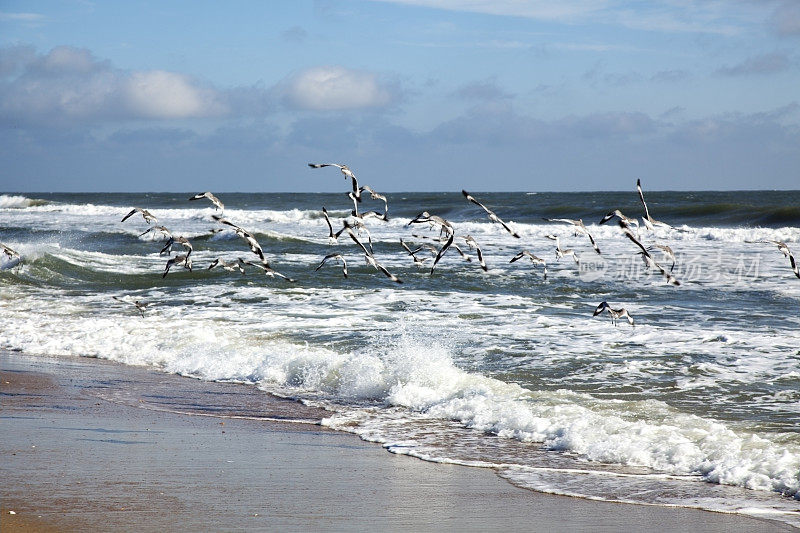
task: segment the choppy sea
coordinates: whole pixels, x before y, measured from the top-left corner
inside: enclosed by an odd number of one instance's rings
[[[640,219],[644,213],[636,191],[607,193],[471,193],[521,236],[515,238],[460,193],[387,193],[389,220],[368,219],[356,235],[366,246],[371,238],[375,260],[403,281],[397,284],[365,262],[363,251],[345,232],[333,243],[321,208],[325,206],[336,231],[354,206],[344,189],[337,194],[216,194],[225,204],[224,217],[255,236],[272,268],[294,280],[290,282],[247,265],[245,273],[206,268],[217,258],[259,260],[235,231],[211,218],[222,213],[205,200],[188,202],[190,194],[0,194],[0,241],[22,255],[18,265],[0,254],[0,348],[30,355],[104,358],[207,380],[234,381],[329,409],[326,425],[381,443],[387,450],[428,460],[492,468],[511,483],[538,491],[612,501],[681,506],[757,515],[800,527],[800,281],[773,240],[800,254],[800,191],[645,192],[651,216],[672,226],[631,230],[644,245],[669,245],[676,261],[654,248],[651,255],[681,283],[676,287],[642,261],[638,248],[615,223],[598,224],[613,208]],[[192,242],[192,271],[176,265],[162,278],[168,259],[184,252],[176,243],[171,253],[160,254],[166,239],[150,226],[161,225]],[[440,230],[427,224],[407,224],[423,210],[452,223],[455,244],[430,271]],[[601,302],[628,310],[636,324],[592,313]],[[565,222],[547,222],[545,218],[582,219],[603,254],[595,253],[587,237]],[[545,260],[547,271],[528,260],[509,261],[524,249]],[[134,207],[147,208],[159,221],[149,224],[138,214],[120,221]],[[580,262],[567,255],[557,260],[555,242],[545,236],[558,235],[561,249],[573,248]],[[337,252],[347,260],[348,278],[334,258],[315,270],[325,256]],[[383,211],[384,203],[365,194],[360,209]],[[480,245],[487,271],[464,239],[468,234]],[[401,245],[401,239],[412,249],[425,244],[417,264]],[[131,300],[149,303],[142,316]]]

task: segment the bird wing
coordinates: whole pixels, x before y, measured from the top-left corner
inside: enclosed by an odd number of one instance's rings
[[[637,189],[640,200],[644,208],[645,212],[645,220],[650,222],[651,218],[649,212],[649,211],[645,202],[642,189],[640,183],[640,179],[637,179]]]

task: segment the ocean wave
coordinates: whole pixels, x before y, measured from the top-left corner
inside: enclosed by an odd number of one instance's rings
[[[21,195],[0,195],[0,209],[8,209],[6,208],[18,209],[36,206],[46,205],[48,203],[46,200],[29,198]]]

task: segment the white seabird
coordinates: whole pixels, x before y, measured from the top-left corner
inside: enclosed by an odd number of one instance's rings
[[[622,308],[616,310],[611,308],[609,304],[605,301],[602,301],[594,311],[593,316],[597,316],[605,310],[607,310],[611,317],[612,322],[614,326],[617,326],[617,321],[621,318],[625,318],[631,326],[634,326],[634,319],[630,315],[626,309]]]
[[[576,264],[580,264],[580,260],[576,252],[572,249],[562,249],[560,246],[560,240],[558,236],[549,234],[545,237],[556,241],[556,256],[557,260],[565,256],[571,255]]]
[[[168,240],[165,245],[160,252],[159,255],[166,253],[171,253],[172,247],[176,242],[182,246],[187,250],[187,257],[191,254],[193,250],[193,246],[189,240],[182,236],[178,236],[176,239],[170,236]]]
[[[140,313],[143,319],[144,317],[144,312],[147,307],[152,304],[138,300],[131,300],[127,298],[121,298],[116,296],[112,296],[112,298],[118,301],[135,306]]]
[[[642,219],[647,229],[653,231],[656,226],[669,228],[674,229],[671,225],[665,223],[654,219],[650,216],[648,208],[645,202],[642,190],[640,183],[640,179],[637,179],[637,189],[640,200],[643,206],[645,211],[645,215]]]
[[[224,205],[215,195],[210,192],[202,192],[204,193],[199,193],[193,196],[188,199],[190,201],[199,200],[205,198],[209,199],[215,207],[215,209],[219,208],[220,211],[224,211]]]
[[[593,237],[589,232],[585,225],[581,219],[573,220],[575,219],[557,218],[544,218],[545,221],[554,222],[561,222],[565,223],[570,224],[574,227],[575,234],[582,233],[586,235],[589,239],[592,246],[597,254],[601,254],[601,252]]]
[[[180,254],[172,258],[167,261],[165,270],[163,274],[162,273],[162,278],[166,277],[170,270],[174,266],[182,266],[192,272],[192,262],[191,258],[187,255]]]
[[[134,207],[128,214],[123,217],[121,221],[123,222],[134,214],[139,212],[147,223],[150,224],[157,221],[157,218],[148,211],[149,210],[138,207]]]
[[[396,276],[387,270],[384,266],[377,262],[372,252],[363,245],[352,230],[352,227],[347,223],[345,227],[348,234],[355,243],[361,248],[365,255],[365,259],[368,264],[380,271],[392,281],[398,283],[402,283],[402,281]]]
[[[163,236],[169,239],[172,238],[172,234],[166,227],[162,225],[152,226],[142,233],[137,236],[142,237],[148,233],[153,232],[153,233],[158,232],[162,233]]]
[[[611,219],[615,217],[619,218],[627,227],[636,226],[637,231],[639,227],[639,223],[637,219],[627,217],[618,209],[610,212],[603,217],[599,223],[601,225],[605,223]]]
[[[247,265],[253,266],[258,268],[264,271],[265,275],[272,277],[278,276],[284,279],[289,282],[295,282],[295,280],[273,269],[266,261],[258,262],[246,260],[239,258],[240,266]]]
[[[493,222],[499,223],[502,227],[514,237],[516,238],[520,238],[519,234],[513,230],[501,219],[491,210],[477,200],[465,190],[462,190],[462,193],[468,201],[482,208],[487,214],[490,220]]]
[[[776,245],[778,249],[785,257],[789,259],[791,267],[795,275],[800,279],[800,268],[797,263],[793,255],[789,249],[785,242],[781,241],[773,240],[764,240],[762,241],[754,241],[756,242]]]
[[[483,256],[482,251],[477,242],[472,236],[468,235],[465,237],[463,237],[466,243],[471,249],[475,249],[478,257],[479,263],[481,267],[484,271],[488,271],[488,268],[484,260]]]
[[[538,257],[530,252],[526,250],[522,250],[513,257],[509,262],[511,263],[515,262],[524,257],[528,257],[533,264],[539,264],[543,266],[543,279],[547,279],[547,270],[546,261]]]
[[[347,265],[346,260],[342,254],[336,253],[332,253],[325,256],[320,263],[315,269],[316,272],[330,259],[335,259],[342,264],[343,275],[346,279],[348,276]]]
[[[244,275],[245,271],[241,265],[237,262],[233,263],[228,262],[220,258],[216,258],[207,268],[207,270],[211,270],[217,267],[219,267],[227,271],[238,271]]]
[[[641,251],[639,252],[642,256],[643,260],[648,267],[654,267],[659,270],[669,284],[676,286],[680,286],[680,282],[668,271],[657,262],[654,259],[646,248],[633,234],[628,226],[620,219],[619,225],[626,237],[639,247]]]

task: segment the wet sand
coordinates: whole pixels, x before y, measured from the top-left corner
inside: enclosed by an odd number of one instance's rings
[[[220,531],[245,530],[318,531],[486,531],[645,531],[764,532],[796,530],[780,523],[748,517],[687,509],[617,504],[542,494],[518,488],[497,477],[492,470],[430,463],[389,453],[350,434],[331,431],[317,424],[326,412],[270,396],[252,387],[229,383],[211,383],[93,359],[31,357],[0,352],[0,497],[0,529],[4,531]]]

